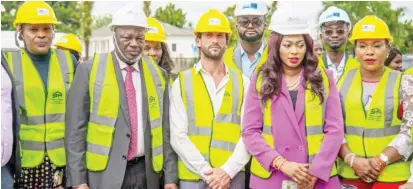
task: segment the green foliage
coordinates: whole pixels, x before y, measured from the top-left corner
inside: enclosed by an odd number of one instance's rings
[[[399,19],[405,15],[405,8],[391,9],[391,3],[387,1],[322,1],[323,9],[322,11],[326,10],[330,6],[336,6],[346,11],[349,15],[351,21],[353,25],[359,20],[368,15],[375,15],[385,21],[389,27],[391,33],[394,39],[392,45],[399,49],[403,53],[413,53],[413,30],[412,19],[403,22]]]
[[[183,28],[187,21],[186,18],[186,13],[183,13],[182,9],[180,8],[176,8],[174,4],[173,3],[169,3],[165,8],[161,7],[156,10],[155,14],[155,18],[159,20],[160,21],[170,24],[179,28]]]
[[[143,10],[146,16],[149,17],[151,16],[151,11],[150,7],[151,5],[151,1],[143,1],[143,6],[144,4],[143,9]]]
[[[89,57],[89,44],[90,38],[92,34],[92,25],[93,21],[91,13],[94,3],[93,1],[82,1],[80,7],[81,24],[80,31],[82,39],[83,38],[85,45],[86,52],[85,54],[85,58],[88,59]]]

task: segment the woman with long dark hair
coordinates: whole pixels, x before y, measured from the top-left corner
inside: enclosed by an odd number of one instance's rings
[[[171,72],[174,67],[174,64],[171,58],[166,42],[166,38],[164,29],[161,23],[156,19],[148,16],[148,30],[145,34],[145,45],[143,55],[150,56],[157,62],[159,66],[167,71],[169,76],[169,80],[171,84],[176,77],[176,75]]]
[[[387,58],[384,63],[384,65],[394,70],[402,71],[403,66],[402,63],[402,53],[397,49],[393,47],[390,50],[390,51]]]
[[[292,16],[273,14],[269,28],[272,32],[268,43],[269,47],[269,53],[267,62],[260,69],[257,74],[252,77],[245,104],[242,135],[246,147],[253,157],[251,168],[250,188],[257,188],[305,188],[313,188],[322,189],[341,188],[335,165],[336,156],[343,137],[343,123],[339,97],[333,77],[323,69],[318,67],[318,61],[313,52],[313,42],[309,34],[308,24],[305,20]]]

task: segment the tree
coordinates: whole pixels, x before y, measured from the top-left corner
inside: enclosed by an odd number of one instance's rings
[[[172,3],[170,3],[164,8],[161,7],[156,10],[155,14],[155,18],[159,20],[160,21],[170,24],[179,28],[183,28],[187,21],[186,18],[186,13],[183,13],[182,9],[180,7],[179,9],[175,7],[176,6]]]
[[[351,21],[353,25],[359,20],[368,15],[375,15],[380,18],[386,22],[394,39],[392,44],[397,48],[403,53],[409,52],[412,53],[413,51],[413,33],[410,31],[413,31],[413,26],[412,24],[413,20],[400,21],[400,17],[405,16],[405,8],[391,9],[391,3],[387,1],[323,1],[323,11],[330,6],[336,6],[346,11],[349,15]]]
[[[143,9],[143,10],[146,16],[149,17],[151,16],[151,11],[150,7],[151,5],[151,1],[143,1],[143,6],[144,4]]]
[[[67,33],[69,32],[74,33],[78,33],[80,25],[80,17],[76,11],[79,7],[78,2],[72,1],[47,1],[53,9],[58,20],[62,23],[56,26],[56,31],[61,32]],[[2,12],[1,21],[2,25],[1,26],[1,31],[10,31],[15,30],[13,24],[18,9],[25,1],[2,1],[2,5],[3,5],[6,11]]]
[[[269,10],[265,18],[265,23],[266,21],[267,26],[264,33],[264,38],[267,39],[270,35],[270,31],[267,29],[271,21],[271,17],[273,13],[277,10],[277,7],[278,1],[274,1],[271,3],[271,7],[268,7]]]
[[[94,3],[93,1],[82,1],[80,7],[80,15],[82,19],[81,22],[80,29],[81,37],[83,38],[85,46],[85,58],[86,60],[89,59],[89,47],[90,39],[92,32],[92,25],[93,21],[91,13]]]

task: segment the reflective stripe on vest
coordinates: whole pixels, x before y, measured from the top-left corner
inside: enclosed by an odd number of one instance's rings
[[[344,55],[345,60],[345,64],[343,73],[338,79],[336,82],[337,83],[342,80],[344,73],[352,69],[359,68],[360,64],[355,58],[346,54]],[[326,53],[324,53],[320,56],[318,56],[318,66],[325,69],[328,69],[327,64],[327,57]]]
[[[320,69],[323,80],[324,89],[323,93],[324,97],[324,101],[321,105],[319,97],[314,98],[314,95],[311,91],[311,85],[307,84],[308,90],[305,90],[305,121],[306,129],[307,151],[307,160],[310,165],[317,154],[320,150],[322,143],[324,135],[324,123],[326,104],[327,99],[329,95],[329,79],[324,69]],[[274,139],[272,133],[272,119],[271,121],[272,114],[271,110],[272,104],[270,100],[268,100],[265,105],[265,108],[263,108],[264,120],[263,128],[262,132],[262,136],[268,145],[274,148]],[[271,177],[272,173],[265,169],[254,156],[251,164],[251,173],[261,178],[266,179]],[[257,85],[256,85],[258,93],[261,89],[262,77],[261,74],[257,79]],[[331,171],[330,176],[334,176],[338,173],[335,165],[334,165]]]
[[[91,101],[90,108],[90,117],[88,125],[87,140],[86,165],[89,170],[96,171],[101,171],[106,169],[109,158],[109,154],[113,143],[113,136],[115,129],[115,125],[118,115],[120,104],[119,88],[111,52],[107,54],[96,54],[94,57],[89,83],[89,93]],[[148,109],[151,129],[152,141],[152,163],[154,172],[161,172],[163,165],[163,143],[162,118],[161,113],[163,110],[163,96],[166,84],[162,73],[152,60],[145,56],[142,56],[142,69],[144,76],[148,100]]]
[[[402,74],[385,67],[385,71],[376,88],[370,104],[369,110],[366,113],[362,99],[362,77],[359,69],[355,69],[351,70],[346,73],[344,81],[338,84],[340,95],[342,99],[345,118],[345,137],[350,150],[357,155],[366,158],[373,157],[380,154],[397,135],[400,131],[401,122],[397,117],[397,112],[400,101],[400,85]],[[383,182],[398,182],[405,181],[410,177],[409,162],[396,162],[387,166],[379,176],[378,181]],[[353,169],[348,166],[341,160],[339,160],[339,173],[342,177],[352,179],[357,179]]]
[[[224,61],[226,65],[230,68],[236,68],[240,70],[242,74],[242,66],[241,49],[240,45],[237,45],[234,49],[233,47],[228,49],[227,49],[224,55]],[[266,62],[268,55],[268,47],[266,44],[260,59],[255,68],[254,71],[255,72]]]
[[[22,167],[35,167],[41,164],[43,161],[46,149],[49,157],[53,164],[57,166],[65,166],[66,162],[64,144],[65,116],[66,102],[66,96],[73,77],[73,62],[71,58],[70,52],[61,50],[51,49],[49,66],[48,87],[46,90],[38,71],[30,57],[24,49],[20,49],[6,53],[9,65],[14,76],[19,104],[20,124],[20,139],[19,143],[21,150],[21,159]]]
[[[191,141],[212,167],[219,167],[223,165],[232,154],[241,136],[240,118],[244,92],[242,76],[241,72],[233,68],[229,68],[229,75],[230,79],[225,87],[225,91],[221,106],[215,115],[213,105],[201,74],[196,72],[196,67],[183,72],[182,71],[179,75],[182,98],[186,109],[188,121],[188,135]],[[201,179],[197,174],[187,169],[181,159],[178,160],[178,175],[181,180],[186,180],[197,181]]]

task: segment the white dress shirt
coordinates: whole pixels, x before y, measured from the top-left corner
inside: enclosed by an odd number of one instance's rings
[[[139,67],[138,62],[130,66],[135,67],[135,70],[137,70],[132,72],[133,84],[136,92],[136,96],[137,114],[138,130],[137,135],[138,133],[137,140],[137,157],[143,156],[145,155],[144,146],[144,136],[143,125],[142,104],[142,95],[141,78],[140,74],[141,74]],[[124,82],[126,77],[127,71],[123,69],[130,65],[128,65],[117,57],[117,54],[116,56],[117,60],[118,60],[123,78]]]
[[[348,55],[344,55],[341,60],[339,65],[337,66],[334,64],[333,63],[329,57],[329,56],[326,55],[327,63],[329,71],[330,69],[333,73],[333,76],[336,82],[338,81],[338,80],[344,72],[344,68],[346,63],[346,56]]]
[[[188,169],[202,177],[205,180],[204,172],[212,168],[208,161],[207,162],[198,150],[188,137],[188,125],[187,114],[181,96],[180,82],[178,77],[174,82],[172,88],[170,106],[170,114],[171,144],[173,148]],[[217,87],[216,87],[215,82],[213,77],[203,69],[201,63],[199,63],[195,66],[197,74],[201,74],[203,78],[212,103],[215,114],[219,111],[224,95],[226,85],[229,81],[228,69],[226,66],[226,74]],[[232,178],[242,169],[249,160],[250,156],[245,147],[241,137],[236,146],[232,155],[221,168]],[[249,83],[249,79],[243,75],[244,94],[246,94]],[[243,117],[243,106],[241,112],[241,121]]]

